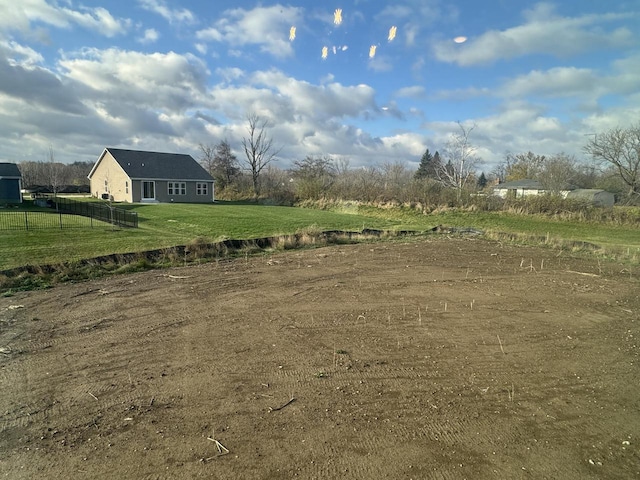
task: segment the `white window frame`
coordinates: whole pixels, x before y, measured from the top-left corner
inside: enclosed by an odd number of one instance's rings
[[[196,194],[205,196],[208,195],[208,183],[204,182],[197,182],[196,185]]]
[[[186,195],[186,182],[181,182],[171,181],[167,183],[168,189],[168,195]]]

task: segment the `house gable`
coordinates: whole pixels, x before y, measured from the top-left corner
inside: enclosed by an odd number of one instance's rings
[[[105,149],[90,172],[88,176],[91,186],[91,193],[94,197],[122,202],[133,202],[133,183],[131,179],[116,161],[107,149]]]

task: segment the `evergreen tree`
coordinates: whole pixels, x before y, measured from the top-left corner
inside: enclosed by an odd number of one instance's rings
[[[436,151],[433,157],[431,170],[430,173],[430,177],[435,179],[439,178],[439,173],[442,168],[442,165],[440,155],[438,151]]]
[[[440,164],[439,153],[436,151],[435,155],[431,155],[429,149],[427,148],[421,159],[419,167],[414,176],[415,179],[436,178],[438,169]]]
[[[240,173],[239,163],[236,155],[232,152],[231,147],[228,141],[225,139],[217,144],[216,147],[213,162],[214,177],[222,189],[223,188],[229,186]]]
[[[482,190],[483,189],[486,187],[488,182],[484,173],[483,171],[477,181],[477,185],[478,189]]]

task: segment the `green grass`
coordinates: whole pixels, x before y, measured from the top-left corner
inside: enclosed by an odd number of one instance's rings
[[[248,239],[296,233],[306,230],[344,230],[359,231],[364,228],[400,230],[426,230],[436,225],[473,227],[493,232],[505,232],[535,237],[548,236],[553,239],[594,243],[606,250],[627,252],[626,256],[632,260],[640,258],[640,229],[632,226],[554,220],[540,216],[517,215],[500,212],[475,212],[447,211],[427,216],[408,208],[384,209],[366,206],[357,206],[339,211],[333,211],[225,202],[218,202],[212,205],[182,204],[160,204],[152,205],[132,204],[116,206],[137,212],[139,216],[139,229],[81,228],[63,230],[51,229],[31,231],[0,231],[0,270],[19,266],[45,264],[79,260],[115,253],[137,252],[188,244],[199,236],[213,242],[223,239]]]
[[[626,257],[636,261],[640,259],[640,229],[632,225],[617,225],[610,223],[604,223],[554,219],[540,215],[521,215],[502,212],[472,212],[451,210],[428,215],[423,215],[411,209],[399,209],[397,214],[393,210],[379,209],[372,207],[360,207],[358,210],[360,214],[375,216],[382,218],[392,215],[402,220],[402,228],[411,229],[424,229],[431,225],[440,225],[460,227],[471,227],[490,232],[502,232],[534,237],[547,237],[551,240],[570,242],[585,242],[597,245],[605,252],[627,252]]]
[[[544,243],[558,246],[569,245],[575,242],[585,242],[599,246],[599,253],[634,263],[640,263],[640,230],[639,226],[557,219],[538,215],[521,215],[504,212],[475,212],[460,210],[444,210],[426,216],[410,208],[384,209],[366,206],[361,206],[357,211],[362,215],[368,215],[380,218],[392,217],[399,221],[397,228],[411,230],[425,229],[435,225],[442,225],[456,227],[471,227],[483,230],[495,238],[498,233],[510,233],[519,235],[524,243],[542,243],[538,239],[543,236],[547,239]]]
[[[26,231],[0,231],[0,270],[31,264],[45,264],[79,260],[114,253],[135,252],[186,244],[199,236],[214,241],[227,238],[240,239],[249,239],[282,234],[291,234],[310,228],[321,230],[360,230],[364,228],[392,228],[399,223],[389,219],[373,218],[362,215],[351,215],[290,207],[267,206],[221,202],[211,205],[186,204],[117,205],[139,213],[139,229],[106,229],[102,228],[61,230],[53,229]]]
[[[640,230],[631,226],[621,226],[609,224],[591,223],[551,219],[540,216],[511,214],[500,212],[460,213],[443,213],[431,216],[431,220],[437,224],[457,226],[471,226],[485,230],[516,233],[527,235],[549,236],[554,238],[572,241],[580,241],[592,243],[605,247],[640,248]]]

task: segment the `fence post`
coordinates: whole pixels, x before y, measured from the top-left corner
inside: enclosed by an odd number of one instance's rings
[[[24,212],[25,216],[25,229],[28,230],[29,230],[28,219],[28,212],[26,211]]]
[[[62,211],[59,211],[59,217],[60,227],[61,231],[63,229],[62,216]]]

